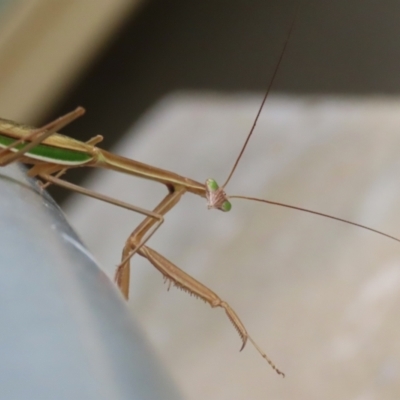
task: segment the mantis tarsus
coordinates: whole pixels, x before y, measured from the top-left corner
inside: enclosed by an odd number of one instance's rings
[[[181,270],[161,255],[147,246],[147,242],[164,221],[164,215],[177,204],[184,193],[189,192],[208,199],[208,207],[229,211],[231,207],[230,199],[237,198],[248,199],[300,210],[345,222],[373,231],[399,241],[398,239],[370,228],[321,213],[271,201],[244,196],[227,196],[224,191],[237,166],[251,136],[274,79],[272,79],[244,145],[225,183],[220,188],[213,179],[209,179],[203,184],[167,171],[140,163],[108,152],[95,146],[102,138],[97,136],[86,144],[56,133],[61,128],[83,114],[84,110],[80,108],[37,130],[8,121],[0,120],[0,146],[4,149],[0,150],[0,165],[6,165],[17,160],[34,165],[28,173],[32,176],[37,176],[44,181],[44,185],[56,184],[142,214],[147,217],[130,235],[124,247],[121,263],[117,269],[115,279],[126,299],[129,293],[129,260],[136,252],[146,258],[171,282],[182,289],[203,299],[213,307],[222,307],[242,338],[242,350],[249,339],[258,351],[279,374],[283,374],[249,336],[244,326],[234,311],[212,291]],[[89,191],[60,179],[62,174],[69,169],[83,166],[102,167],[156,181],[166,185],[169,192],[153,211],[148,211],[112,198]],[[275,75],[286,46],[285,45],[274,73]]]

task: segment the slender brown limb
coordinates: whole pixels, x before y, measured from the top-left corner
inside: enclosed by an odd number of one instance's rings
[[[58,172],[64,168],[64,166],[57,164],[49,163],[42,161],[44,162],[39,162],[34,165],[28,170],[27,175],[31,177],[35,177],[41,174],[46,174],[51,175]]]
[[[39,176],[40,178],[62,187],[99,200],[124,208],[128,210],[133,211],[154,219],[163,221],[163,217],[151,211],[133,205],[113,198],[84,188],[80,186],[71,183],[47,174],[42,172]]]
[[[164,222],[163,214],[158,213],[155,211],[150,211],[90,190],[84,188],[45,173],[40,173],[39,177],[44,180],[65,188],[88,196],[141,214],[147,217],[138,227],[147,227],[141,229],[140,232],[135,234],[136,230],[130,236],[127,241],[123,251],[123,260],[116,269],[115,280],[122,293],[127,300],[129,296],[130,259],[153,235]],[[176,204],[179,200],[184,191],[178,191],[168,194],[161,203],[165,208],[166,212]],[[133,243],[132,238],[133,234],[138,241]]]
[[[156,220],[150,216],[145,219],[131,234],[128,238],[123,249],[121,262],[117,267],[114,278],[114,280],[120,289],[124,297],[127,299],[129,298],[130,268],[130,260],[133,256],[151,237],[158,229],[161,224],[157,224]],[[178,188],[167,195],[157,206],[153,211],[154,213],[162,218],[167,212],[177,204],[181,197],[186,191],[182,188]]]
[[[168,280],[172,282],[172,284],[182,290],[203,300],[213,308],[219,307],[224,309],[229,319],[237,331],[242,341],[242,346],[240,350],[242,350],[246,344],[247,340],[249,340],[260,354],[277,373],[283,376],[286,376],[261,349],[249,335],[243,324],[236,313],[227,302],[223,301],[217,294],[179,268],[161,255],[147,246],[142,246],[137,253],[144,257]]]

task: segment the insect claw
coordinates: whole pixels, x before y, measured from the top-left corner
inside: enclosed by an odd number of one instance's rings
[[[244,340],[243,338],[243,343],[239,351],[240,352],[243,350],[247,342],[247,338],[245,338]]]

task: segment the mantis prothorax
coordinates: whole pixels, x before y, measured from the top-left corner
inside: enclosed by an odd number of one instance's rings
[[[27,172],[31,176],[37,176],[44,182],[43,186],[54,184],[142,214],[147,218],[132,232],[125,244],[122,254],[122,260],[115,273],[115,280],[126,299],[129,294],[130,259],[136,252],[150,261],[172,284],[202,299],[213,307],[222,307],[242,339],[242,351],[248,339],[278,374],[284,375],[266,355],[248,334],[245,327],[233,309],[215,293],[186,273],[154,250],[147,246],[147,242],[164,221],[164,215],[177,204],[184,193],[189,192],[207,199],[208,208],[215,208],[226,212],[231,209],[230,199],[246,199],[298,210],[326,217],[366,229],[400,242],[397,238],[371,228],[339,218],[322,213],[273,201],[245,196],[227,196],[225,190],[254,131],[258,119],[271,87],[284,53],[293,23],[268,88],[246,140],[225,183],[220,188],[214,179],[209,179],[203,184],[168,171],[113,154],[94,146],[102,140],[102,136],[96,136],[86,143],[81,142],[60,134],[56,132],[83,114],[85,109],[80,108],[38,129],[35,129],[9,121],[0,119],[0,165],[4,166],[17,160],[34,166]],[[65,171],[77,167],[99,167],[113,170],[162,183],[167,187],[168,193],[152,212],[88,190],[70,183],[60,178]]]

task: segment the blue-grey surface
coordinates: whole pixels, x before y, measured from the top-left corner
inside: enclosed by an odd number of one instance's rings
[[[147,345],[140,330],[134,323],[121,296],[105,274],[99,268],[66,222],[62,213],[49,197],[40,195],[40,189],[27,179],[23,171],[16,165],[0,169],[0,277],[0,399],[14,400],[27,399],[114,399],[179,399],[179,394]]]

